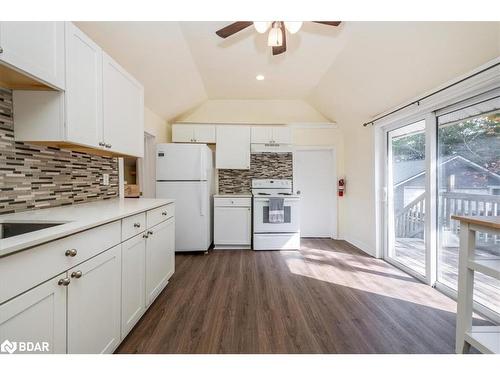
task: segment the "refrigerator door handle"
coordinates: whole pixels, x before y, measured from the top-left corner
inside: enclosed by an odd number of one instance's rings
[[[205,216],[204,212],[203,201],[203,183],[200,182],[199,185],[199,196],[200,212],[200,216]]]
[[[204,171],[203,154],[203,150],[200,146],[200,180],[205,180]]]

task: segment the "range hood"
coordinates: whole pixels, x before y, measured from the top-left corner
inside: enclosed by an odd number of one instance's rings
[[[255,144],[251,144],[251,153],[288,153],[293,152],[293,148],[292,145],[288,144],[269,143],[263,144],[259,144],[253,143]]]

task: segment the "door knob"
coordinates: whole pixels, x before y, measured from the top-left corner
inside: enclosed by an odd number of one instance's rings
[[[67,251],[66,249],[65,255],[68,256],[73,257],[77,255],[77,250],[75,249],[68,249]]]
[[[70,283],[70,279],[66,277],[67,278],[63,278],[58,281],[58,285],[64,286],[68,286]]]
[[[71,275],[72,278],[76,278],[78,279],[82,277],[82,271],[79,270],[79,271],[72,272]]]

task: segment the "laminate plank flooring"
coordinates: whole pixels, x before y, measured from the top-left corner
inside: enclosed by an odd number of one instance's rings
[[[208,254],[176,254],[176,272],[165,289],[116,351],[118,353],[454,353],[456,303],[446,296],[381,260],[372,258],[346,242],[326,239],[303,239],[301,251],[254,251],[230,250],[212,251]],[[477,317],[474,324],[490,324]]]

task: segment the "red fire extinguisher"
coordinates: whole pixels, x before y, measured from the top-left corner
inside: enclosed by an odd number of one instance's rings
[[[338,196],[340,197],[344,196],[345,190],[345,184],[346,186],[345,180],[346,179],[342,178],[338,180]]]

